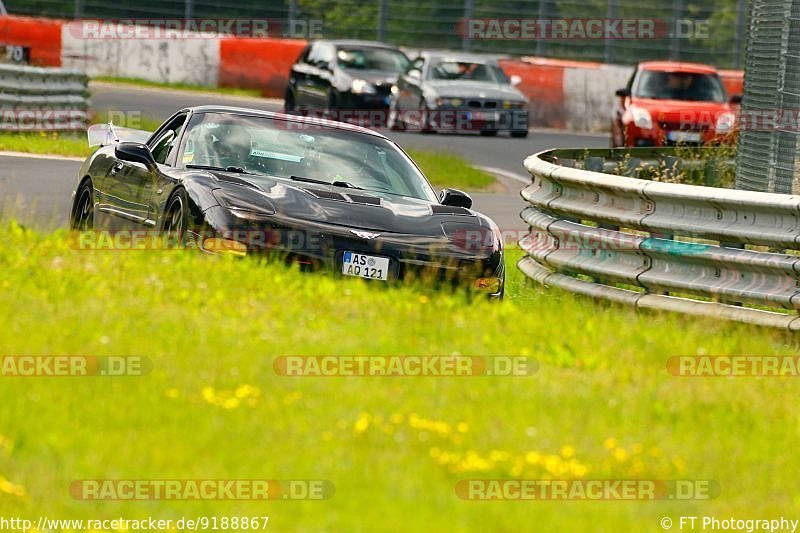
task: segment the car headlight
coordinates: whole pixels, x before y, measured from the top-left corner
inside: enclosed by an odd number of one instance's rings
[[[441,97],[436,99],[435,103],[436,103],[437,107],[444,106],[457,107],[462,106],[463,100],[459,98],[453,98]]]
[[[717,117],[715,125],[715,129],[717,133],[728,133],[734,129],[735,123],[735,115],[730,112],[724,112]]]
[[[262,196],[255,192],[250,191],[243,193],[239,191],[224,189],[214,189],[212,194],[219,204],[224,207],[238,219],[250,221],[257,221],[267,219],[276,212],[274,206],[267,198]]]
[[[362,79],[354,79],[351,84],[351,91],[355,94],[375,94],[376,90],[375,86],[367,81]]]
[[[633,117],[635,126],[639,128],[648,130],[653,128],[652,118],[650,114],[646,109],[639,107],[631,107],[631,113]]]
[[[507,110],[511,109],[518,110],[527,108],[527,102],[523,101],[513,101],[507,100],[502,103],[502,108]]]

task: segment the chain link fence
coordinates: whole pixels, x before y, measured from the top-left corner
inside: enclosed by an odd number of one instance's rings
[[[800,0],[753,0],[745,73],[745,82],[737,165],[736,188],[747,190],[792,193],[795,176],[799,176],[797,154],[800,108]]]
[[[5,0],[9,13],[66,18],[264,18],[282,21],[287,28],[292,20],[321,21],[321,37],[353,38],[383,41],[412,48],[440,48],[629,64],[648,59],[675,59],[710,63],[722,67],[738,68],[742,65],[747,23],[747,0],[509,0],[502,2],[490,0],[228,0],[225,4],[211,0],[122,0],[115,2],[104,0]],[[664,29],[655,39],[601,39],[470,39],[456,28],[466,19],[605,20],[629,19],[654,20]]]

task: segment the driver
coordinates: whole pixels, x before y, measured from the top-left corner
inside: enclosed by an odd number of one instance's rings
[[[215,154],[218,166],[225,167],[233,166],[247,169],[246,165],[251,160],[252,139],[250,134],[245,126],[235,123],[223,123],[213,134],[212,148],[211,152]]]

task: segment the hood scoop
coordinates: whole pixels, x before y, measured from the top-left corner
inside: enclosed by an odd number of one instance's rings
[[[307,188],[303,188],[303,190],[318,198],[328,199],[359,204],[363,204],[377,206],[381,206],[382,200],[378,197],[349,193],[345,195],[334,191],[328,191],[319,189]]]
[[[348,193],[347,195],[353,203],[365,204],[369,205],[380,206],[381,204],[381,199],[378,197],[355,194]]]
[[[435,204],[431,206],[431,210],[433,215],[446,215],[469,216],[475,216],[470,211],[462,207],[441,205]]]
[[[328,191],[319,189],[303,188],[303,190],[309,193],[318,198],[322,198],[341,201],[347,201],[346,197],[341,194],[332,191]]]

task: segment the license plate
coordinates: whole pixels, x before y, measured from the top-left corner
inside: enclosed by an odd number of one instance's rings
[[[701,134],[698,132],[690,132],[672,131],[667,133],[667,140],[675,142],[699,142],[701,139]]]
[[[496,121],[498,117],[497,112],[489,112],[477,111],[472,113],[472,119],[479,121]]]
[[[343,255],[342,273],[345,275],[370,279],[388,280],[389,258],[367,255],[349,251],[345,251]]]

